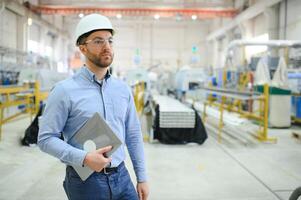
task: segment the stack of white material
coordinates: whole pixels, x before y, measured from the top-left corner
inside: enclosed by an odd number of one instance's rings
[[[188,107],[177,100],[174,99],[167,96],[162,96],[158,95],[160,96],[154,96],[154,100],[157,105],[159,105],[159,122],[160,128],[194,128],[195,126],[195,114],[194,110]]]

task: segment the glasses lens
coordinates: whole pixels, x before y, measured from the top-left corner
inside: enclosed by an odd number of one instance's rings
[[[111,47],[113,44],[113,38],[109,38],[105,39],[101,38],[97,38],[95,39],[86,41],[85,44],[87,44],[91,43],[93,46],[98,47],[103,47],[106,43],[107,41]]]

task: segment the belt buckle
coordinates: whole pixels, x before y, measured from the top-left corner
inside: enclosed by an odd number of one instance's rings
[[[104,167],[103,172],[105,174],[110,174],[106,171],[106,167]]]

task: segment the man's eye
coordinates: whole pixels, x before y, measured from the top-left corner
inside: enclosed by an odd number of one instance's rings
[[[100,45],[98,44],[103,44],[105,42],[101,40],[95,40],[94,43]]]

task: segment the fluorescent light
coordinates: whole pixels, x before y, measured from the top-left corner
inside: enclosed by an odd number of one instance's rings
[[[32,24],[32,18],[29,17],[27,22],[30,27]]]
[[[84,16],[83,12],[82,14],[81,12],[78,16],[81,18]]]
[[[121,20],[122,16],[121,14],[117,14],[116,16],[119,20],[120,18]]]
[[[191,18],[192,20],[196,20],[197,18],[197,16],[196,15],[192,15]]]
[[[157,20],[161,17],[159,16],[161,15],[157,14],[153,16],[155,17],[154,18]]]

